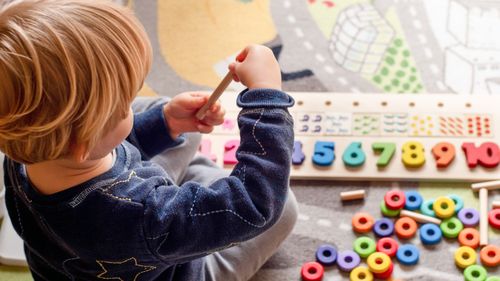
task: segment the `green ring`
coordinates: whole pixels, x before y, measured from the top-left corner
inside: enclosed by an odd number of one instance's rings
[[[385,201],[382,201],[380,205],[381,211],[384,216],[391,217],[397,217],[399,215],[400,211],[401,210],[394,210],[387,208],[386,204],[385,206]]]
[[[466,281],[485,281],[487,276],[487,272],[485,268],[479,265],[471,265],[466,268],[464,272],[464,276]]]
[[[463,225],[461,221],[457,218],[456,217],[452,217],[442,221],[440,225],[440,229],[442,230],[443,234],[444,237],[449,238],[457,238],[461,230],[463,230]]]
[[[376,244],[374,240],[368,237],[358,237],[354,242],[354,251],[362,258],[366,258],[370,255],[376,251]]]
[[[429,199],[431,200],[427,200],[422,204],[420,209],[421,213],[427,216],[434,217],[436,217],[435,213],[433,209],[433,207],[434,199]]]
[[[485,280],[488,281],[500,281],[500,277],[494,276],[490,276],[492,277],[489,277]]]

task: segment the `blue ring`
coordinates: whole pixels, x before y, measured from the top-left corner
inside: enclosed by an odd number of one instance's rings
[[[408,210],[418,210],[420,207],[423,201],[423,199],[419,192],[415,191],[406,191],[405,194],[406,200],[404,208]]]
[[[427,216],[434,217],[436,217],[435,212],[433,209],[433,204],[435,200],[433,199],[428,200],[424,201],[420,208],[421,213]]]
[[[380,237],[386,237],[391,236],[394,232],[394,225],[393,221],[387,218],[381,218],[376,221],[373,227],[373,230],[376,235]]]
[[[464,206],[464,202],[462,198],[455,194],[451,194],[453,195],[448,195],[448,197],[454,201],[455,205],[455,214],[457,214]]]
[[[419,258],[419,251],[417,247],[411,244],[404,244],[406,245],[401,245],[398,249],[396,256],[398,260],[401,264],[408,265],[414,265],[418,262]]]
[[[326,245],[322,245],[317,249],[316,254],[316,261],[325,266],[330,266],[335,264],[337,257],[337,251],[332,245],[324,244]]]
[[[431,223],[428,223],[421,226],[419,232],[422,243],[426,245],[432,245],[436,244],[440,242],[442,238],[442,232],[439,226],[436,225]]]

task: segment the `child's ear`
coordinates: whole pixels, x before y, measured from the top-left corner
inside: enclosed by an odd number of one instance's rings
[[[89,153],[85,144],[73,144],[71,148],[71,158],[78,163],[81,163],[88,159],[89,155]]]

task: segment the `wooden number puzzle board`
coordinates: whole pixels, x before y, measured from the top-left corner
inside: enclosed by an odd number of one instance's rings
[[[500,97],[492,96],[468,96],[449,94],[406,95],[386,94],[293,93],[289,93],[295,98],[296,104],[290,110],[295,122],[295,140],[302,144],[302,151],[305,158],[302,163],[292,165],[291,176],[296,179],[397,180],[426,180],[477,181],[500,179],[500,152],[497,147],[500,142]],[[227,112],[224,124],[216,128],[212,134],[205,135],[200,150],[225,168],[231,169],[232,165],[224,164],[225,155],[231,154],[231,150],[226,151],[225,146],[238,143],[239,135],[236,119],[240,109],[236,105],[236,93],[226,92],[220,100]],[[449,165],[438,168],[436,158],[431,150],[442,141],[448,143],[448,147],[442,149],[441,153],[450,153],[454,146],[454,158],[446,160],[446,156],[438,155]],[[380,162],[381,150],[376,153],[372,145],[379,143],[395,147],[394,153],[385,166]],[[403,164],[403,157],[423,157],[425,162],[414,166]],[[353,159],[345,161],[350,156],[365,158],[363,163],[351,163]],[[333,142],[335,160],[330,164],[331,150]],[[469,156],[462,147],[464,143],[468,143]],[[469,161],[476,162],[475,167],[469,167]],[[402,153],[404,148],[414,151]],[[480,147],[487,142],[486,147]],[[423,150],[420,154],[420,144]]]

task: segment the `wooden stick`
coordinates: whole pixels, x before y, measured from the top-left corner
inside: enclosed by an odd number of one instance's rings
[[[364,199],[365,195],[365,190],[355,190],[353,191],[341,192],[340,195],[342,201],[347,201],[360,199]]]
[[[408,217],[412,218],[416,221],[422,223],[431,223],[439,225],[442,221],[440,219],[428,216],[418,213],[406,210],[401,210],[400,212],[400,216],[403,217]]]
[[[492,203],[492,208],[495,209],[500,209],[500,201],[496,201]]]
[[[219,98],[223,93],[225,90],[233,80],[232,72],[228,72],[226,75],[214,91],[209,98],[207,102],[204,106],[200,108],[196,114],[196,117],[200,120],[204,118],[206,114],[206,112]]]
[[[500,189],[500,180],[495,180],[497,181],[492,181],[477,183],[471,185],[472,190],[474,191],[478,191],[483,188],[490,190],[493,190]]]
[[[488,212],[487,208],[488,200],[488,189],[482,187],[479,191],[480,216],[480,223],[479,227],[480,237],[480,245],[483,246],[488,244]]]

